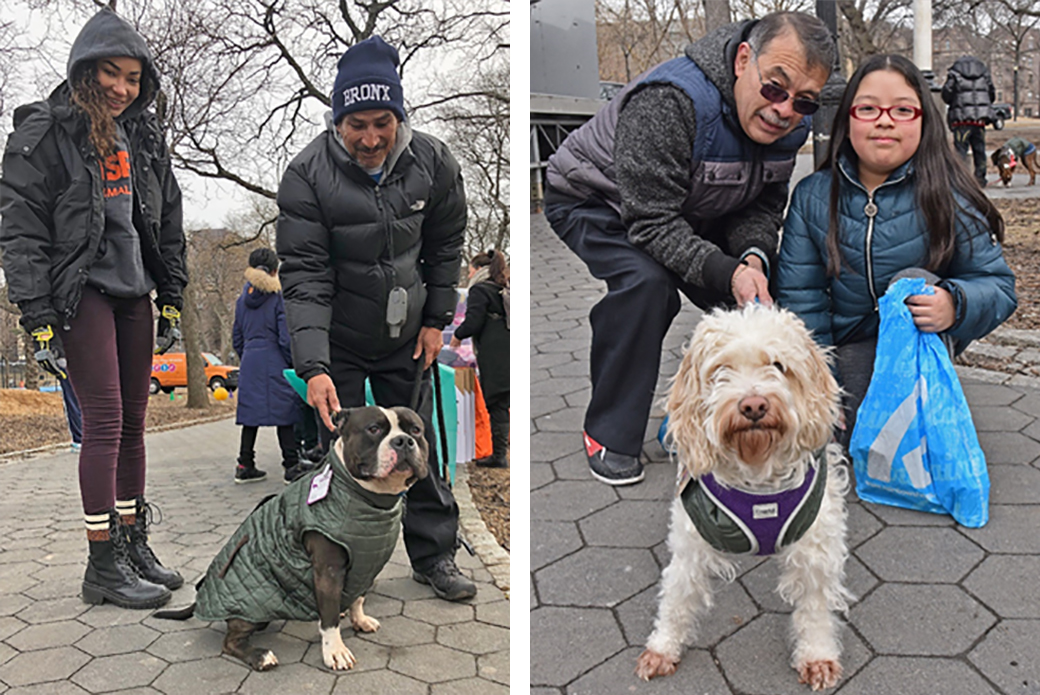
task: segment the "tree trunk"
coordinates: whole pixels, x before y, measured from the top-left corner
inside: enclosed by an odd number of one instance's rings
[[[205,373],[205,364],[201,354],[202,348],[199,333],[200,322],[195,299],[193,285],[189,283],[184,289],[184,308],[181,328],[188,372],[188,408],[199,409],[206,409],[209,405],[208,390]]]
[[[41,370],[38,363],[34,358],[35,344],[30,335],[23,332],[23,348],[25,356],[24,385],[27,390],[39,391]]]
[[[705,15],[705,25],[706,33],[730,23],[732,15],[729,0],[703,0]]]

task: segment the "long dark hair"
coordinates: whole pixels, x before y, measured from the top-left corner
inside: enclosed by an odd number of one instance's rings
[[[116,129],[115,122],[101,86],[97,78],[97,61],[82,61],[75,66],[71,81],[71,100],[86,116],[89,123],[89,139],[98,155],[103,157],[114,153]]]
[[[495,283],[504,287],[509,286],[509,268],[503,253],[494,249],[490,249],[475,256],[470,263],[474,268],[480,268],[485,266],[489,266],[489,278]]]
[[[942,113],[934,102],[922,73],[911,61],[900,55],[873,55],[859,67],[849,81],[836,113],[826,161],[820,168],[830,168],[832,174],[827,242],[829,275],[838,276],[842,263],[839,246],[840,222],[839,209],[839,191],[843,176],[838,167],[839,155],[843,154],[858,168],[858,158],[849,139],[850,110],[860,84],[866,75],[878,70],[887,70],[899,73],[916,92],[922,106],[922,137],[914,157],[914,185],[917,206],[923,216],[928,235],[929,247],[926,269],[938,273],[948,265],[955,251],[957,211],[966,209],[956,200],[955,191],[967,200],[968,205],[983,216],[991,233],[1001,242],[1004,237],[1004,224],[1001,214],[983,192],[963,161],[948,144],[947,132]]]
[[[70,83],[72,103],[87,117],[89,124],[89,140],[98,154],[103,157],[115,153],[116,124],[97,76],[98,68],[97,61],[90,60],[78,63],[74,68]],[[140,84],[140,92],[135,100],[147,105],[151,100],[155,91],[155,85],[150,77],[144,60],[141,60],[144,71]]]

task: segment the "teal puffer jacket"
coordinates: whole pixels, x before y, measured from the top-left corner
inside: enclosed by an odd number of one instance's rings
[[[839,277],[828,277],[826,239],[829,221],[831,170],[822,170],[801,181],[795,189],[785,222],[776,271],[776,301],[803,319],[821,345],[839,345],[876,336],[879,324],[877,302],[894,276],[904,269],[925,266],[928,248],[927,232],[915,199],[913,159],[895,170],[871,197],[859,181],[857,169],[845,158],[839,160],[842,182],[839,203],[841,230],[839,241],[843,263]],[[979,213],[958,210],[956,250],[948,267],[940,274],[942,286],[953,294],[957,318],[947,334],[956,339],[960,350],[972,340],[983,337],[1007,319],[1017,307],[1014,275],[1003,258],[1002,249]],[[865,210],[872,201],[877,210],[872,222]]]
[[[312,564],[302,542],[305,531],[318,531],[348,552],[348,570],[341,597],[341,610],[346,610],[356,598],[366,593],[394,550],[400,531],[403,498],[397,495],[376,494],[364,489],[347,474],[340,459],[332,452],[325,459],[332,468],[332,479],[327,497],[308,506],[307,501],[312,479],[320,474],[320,470],[305,476],[285,488],[282,493],[255,509],[230,539],[211,564],[196,596],[195,618],[208,621],[238,618],[256,623],[279,619],[314,620],[318,618]]]

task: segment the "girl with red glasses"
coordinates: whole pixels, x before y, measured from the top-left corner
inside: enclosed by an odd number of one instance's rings
[[[819,171],[797,184],[785,222],[777,267],[777,302],[801,316],[821,344],[835,346],[840,380],[846,392],[846,429],[841,439],[847,447],[855,422],[855,415],[872,377],[879,325],[878,301],[892,281],[907,276],[925,277],[934,293],[911,296],[907,301],[914,322],[920,331],[940,334],[950,351],[958,354],[971,341],[983,337],[1007,319],[1017,307],[1013,275],[1002,255],[1003,218],[949,144],[944,118],[933,101],[924,77],[912,62],[898,55],[877,55],[867,60],[851,77],[836,114],[827,159]]]

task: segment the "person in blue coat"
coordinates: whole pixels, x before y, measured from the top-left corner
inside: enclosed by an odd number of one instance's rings
[[[255,465],[255,443],[259,426],[275,426],[282,454],[285,482],[290,483],[311,468],[301,463],[293,429],[300,416],[298,398],[282,373],[293,365],[280,282],[277,276],[279,262],[275,252],[267,247],[254,250],[249,256],[249,267],[245,272],[246,284],[236,304],[233,332],[233,346],[240,359],[237,414],[236,423],[242,426],[240,450],[235,475],[235,483],[257,481],[267,475]]]
[[[1015,279],[1002,254],[1003,219],[965,165],[949,147],[942,113],[932,100],[926,80],[912,61],[897,55],[875,55],[865,62],[850,80],[837,111],[827,158],[820,170],[797,184],[784,225],[775,279],[777,302],[801,316],[820,344],[836,346],[838,376],[846,392],[844,445],[851,436],[857,411],[871,380],[879,326],[878,299],[895,279],[911,275],[926,278],[934,294],[915,295],[906,300],[918,330],[939,334],[954,354],[1003,323],[1016,309]]]

